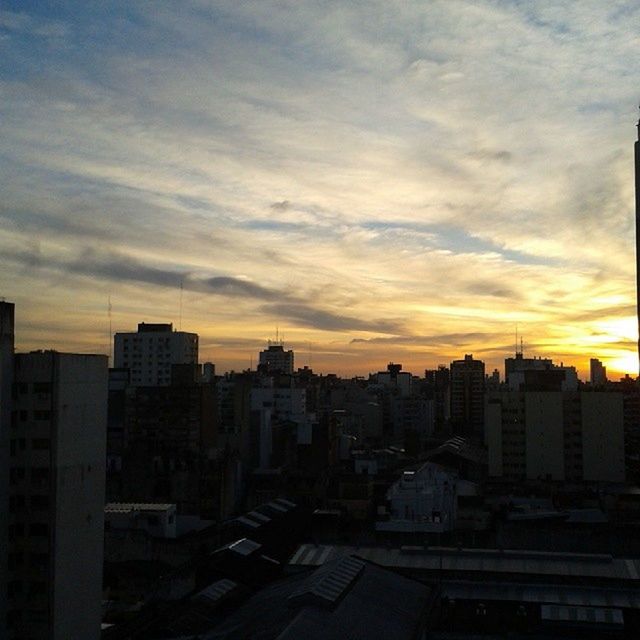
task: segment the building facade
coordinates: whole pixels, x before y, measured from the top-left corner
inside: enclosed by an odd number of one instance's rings
[[[484,397],[485,367],[484,362],[473,359],[473,355],[465,355],[464,359],[453,361],[450,367],[451,420],[454,432],[458,435],[462,435],[481,439],[483,435],[484,423]]]
[[[171,382],[172,365],[198,364],[198,334],[173,330],[172,324],[150,324],[142,322],[138,324],[138,332],[117,332],[114,338],[114,367],[130,370],[130,385],[135,386],[168,386]]]
[[[106,447],[107,357],[99,355],[80,355],[43,351],[16,355],[15,362],[10,440],[10,489],[8,593],[8,638],[50,638],[56,640],[72,638],[99,639],[101,623],[104,491]]]
[[[622,394],[606,392],[527,391],[523,392],[500,392],[488,394],[486,412],[486,441],[488,452],[489,476],[515,480],[538,480],[583,482],[625,482],[623,406]]]

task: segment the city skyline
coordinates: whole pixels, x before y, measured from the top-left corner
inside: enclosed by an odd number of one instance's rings
[[[630,2],[568,4],[477,2],[311,4],[198,2],[131,6],[122,2],[91,8],[72,1],[52,8],[29,2],[6,2],[0,12],[3,150],[0,170],[3,180],[0,295],[16,303],[18,350],[52,347],[66,351],[108,353],[111,331],[133,331],[138,322],[172,322],[174,327],[200,334],[200,361],[212,360],[220,371],[245,369],[278,330],[296,354],[296,365],[346,375],[382,370],[390,360],[417,374],[471,353],[493,370],[514,352],[516,324],[528,356],[541,356],[576,366],[586,379],[591,356],[602,360],[611,378],[637,372],[633,192],[633,143],[636,138],[637,79],[628,66],[638,53],[635,27],[640,10]]]

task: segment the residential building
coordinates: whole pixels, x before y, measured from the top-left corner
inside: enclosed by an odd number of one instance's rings
[[[13,408],[11,414],[10,453],[9,577],[8,599],[8,638],[95,639],[100,638],[102,586],[104,488],[105,478],[107,400],[107,356],[67,354],[50,351],[38,351],[15,356]]]
[[[623,482],[625,478],[623,400],[620,393],[601,392],[527,391],[523,392],[500,392],[488,394],[486,412],[486,442],[488,450],[489,475],[516,480],[539,480],[586,482]]]
[[[590,361],[590,381],[592,385],[605,385],[607,382],[606,368],[599,359],[591,358]]]
[[[167,386],[171,383],[172,365],[198,364],[198,334],[173,330],[172,324],[150,324],[145,322],[138,324],[138,332],[119,332],[115,334],[114,347],[114,368],[130,369],[130,385],[135,386]]]
[[[454,434],[482,439],[484,426],[484,397],[485,367],[484,362],[474,359],[472,355],[466,354],[463,360],[452,361],[450,368],[451,418]]]
[[[285,351],[284,347],[282,343],[278,343],[272,344],[270,341],[267,348],[259,353],[259,370],[264,373],[269,374],[279,373],[292,375],[294,371],[294,352],[290,350]]]

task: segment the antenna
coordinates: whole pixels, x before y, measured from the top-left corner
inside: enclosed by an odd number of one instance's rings
[[[112,329],[112,307],[111,298],[109,294],[108,299],[108,310],[109,332],[109,343],[108,360],[108,364],[111,360],[112,356],[112,340],[113,336]]]
[[[179,310],[179,329],[181,332],[182,314],[183,292],[183,280],[181,277],[180,284],[180,289]]]
[[[279,329],[277,324],[276,326],[276,344],[280,343],[279,342]]]
[[[515,329],[515,352],[517,358],[518,352],[518,325],[516,322]]]

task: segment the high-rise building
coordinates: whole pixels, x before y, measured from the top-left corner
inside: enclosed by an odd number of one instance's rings
[[[606,367],[602,364],[600,360],[593,358],[590,361],[590,381],[592,385],[603,385],[607,383]]]
[[[580,482],[624,482],[625,473],[623,413],[623,394],[610,392],[506,391],[488,394],[486,412],[486,441],[488,452],[489,475],[514,480],[544,480]]]
[[[484,422],[484,397],[485,367],[484,362],[473,359],[472,355],[466,354],[463,360],[452,361],[450,368],[451,420],[454,432],[459,435],[464,435],[479,438],[483,438]]]
[[[294,367],[294,352],[291,350],[285,351],[282,343],[274,344],[269,343],[268,348],[259,353],[259,369],[265,373],[270,374],[276,373],[293,375]]]
[[[14,304],[2,301],[0,305],[0,638],[5,636],[7,582],[7,555],[6,551],[8,547],[7,530],[9,499],[8,495],[9,479],[9,436],[11,416],[11,404],[13,377],[14,343]]]
[[[49,351],[15,355],[10,435],[8,610],[8,638],[96,639],[100,637],[101,620],[106,423],[108,362],[106,356],[67,354]]]
[[[138,324],[138,332],[119,332],[115,334],[114,349],[114,368],[130,369],[130,385],[135,386],[168,386],[171,382],[171,373],[172,365],[181,364],[198,364],[198,334],[173,330],[172,324],[150,324],[145,322]]]

